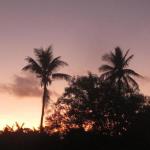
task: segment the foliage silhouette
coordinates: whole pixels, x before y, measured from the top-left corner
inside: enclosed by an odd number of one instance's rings
[[[13,149],[25,150],[42,149],[46,150],[51,149],[55,150],[84,149],[95,149],[108,150],[112,149],[119,150],[148,149],[150,146],[149,140],[150,136],[150,98],[139,93],[139,87],[133,77],[142,77],[138,73],[128,68],[129,63],[133,56],[134,55],[128,56],[129,50],[124,54],[122,50],[119,47],[115,48],[115,53],[112,52],[103,56],[103,59],[110,63],[102,66],[98,69],[104,73],[100,77],[97,75],[90,72],[87,75],[71,77],[67,74],[57,73],[57,69],[62,66],[66,66],[68,64],[61,60],[60,57],[53,58],[52,48],[48,47],[46,50],[40,49],[34,49],[36,60],[30,57],[25,58],[28,63],[22,70],[28,70],[36,74],[37,78],[39,78],[41,82],[41,86],[44,88],[41,120],[40,129],[34,129],[24,128],[24,124],[18,124],[17,121],[14,127],[6,126],[3,131],[0,131],[0,149],[8,150]],[[47,86],[51,84],[54,79],[60,79],[58,78],[69,80],[69,86],[65,88],[63,95],[58,100],[55,105],[56,106],[51,115],[47,114],[46,125],[43,131],[43,123],[44,109],[48,101],[49,97]]]
[[[54,59],[53,54],[52,47],[51,46],[44,50],[43,48],[38,49],[34,49],[35,57],[36,55],[36,60],[30,57],[27,57],[26,60],[28,64],[23,68],[24,71],[28,70],[36,74],[37,78],[39,78],[41,83],[41,85],[43,88],[43,95],[42,106],[42,110],[40,126],[41,132],[43,128],[43,123],[44,111],[45,107],[48,102],[49,98],[49,94],[48,91],[47,86],[51,84],[53,80],[58,79],[62,79],[69,80],[70,76],[66,74],[62,73],[57,73],[57,70],[61,67],[69,65],[66,62],[62,61],[60,56],[55,58]]]
[[[128,56],[129,50],[126,51],[125,54],[124,54],[122,49],[120,47],[116,47],[114,52],[111,52],[107,54],[103,55],[102,59],[107,62],[109,63],[107,64],[105,64],[100,67],[99,66],[99,71],[104,73],[101,74],[101,79],[109,81],[113,84],[117,84],[116,85],[118,88],[119,93],[121,94],[122,90],[126,90],[126,93],[129,93],[133,91],[139,90],[139,87],[137,83],[134,79],[133,77],[143,77],[137,73],[133,70],[128,68],[129,66],[129,64],[132,59],[134,55],[132,55]]]
[[[66,88],[64,93],[62,97],[58,101],[56,104],[56,109],[53,114],[47,118],[47,126],[50,126],[50,131],[57,128],[58,130],[63,129],[69,130],[73,128],[78,128],[86,130],[93,130],[101,133],[107,135],[116,135],[123,134],[129,127],[133,118],[135,117],[143,106],[145,98],[143,95],[137,93],[133,93],[129,95],[122,95],[118,94],[118,87],[115,85],[112,86],[109,82],[102,81],[98,76],[93,74],[89,72],[87,76],[79,76],[72,78],[69,87]]]
[[[147,124],[146,129],[150,128],[149,127],[146,120],[150,118],[149,117],[144,115],[142,111],[142,113],[139,121],[145,120],[144,126],[142,122],[137,122],[135,121],[136,127],[135,131],[134,128],[135,126],[131,126],[132,129],[124,135],[117,136],[103,135],[99,133],[96,131],[85,132],[84,130],[80,129],[72,129],[64,135],[61,137],[58,135],[50,135],[46,133],[42,133],[38,131],[22,132],[9,132],[5,133],[5,131],[1,132],[0,135],[0,149],[9,150],[15,149],[16,150],[27,150],[25,149],[32,150],[34,149],[39,150],[49,150],[47,149],[59,150],[66,149],[64,150],[74,149],[72,150],[79,149],[86,149],[91,150],[96,149],[107,150],[111,149],[120,150],[133,150],[133,148],[138,149],[148,149],[150,145],[149,140],[150,131],[148,130],[145,131],[145,125]],[[150,114],[149,108],[149,105],[147,109],[146,107],[146,113]],[[140,123],[140,127],[137,123]],[[137,119],[139,118],[138,116]]]
[[[99,90],[99,78],[91,73],[89,73],[88,76],[84,76],[80,77],[80,76],[72,78],[71,82],[69,87],[65,89],[65,91],[64,95],[60,98],[56,104],[56,109],[53,115],[52,116],[48,118],[48,121],[51,125],[51,127],[54,126],[53,128],[59,127],[60,128],[64,128],[66,129],[71,128],[74,126],[82,128],[82,127],[86,120],[87,122],[92,110],[95,111],[93,107],[94,104],[97,100],[98,102]],[[51,124],[52,122],[52,120],[58,120],[58,119],[55,118],[59,118],[59,121],[55,122],[55,124]]]

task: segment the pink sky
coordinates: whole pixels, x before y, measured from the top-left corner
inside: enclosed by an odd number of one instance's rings
[[[150,76],[150,41],[150,0],[127,0],[123,1],[119,0],[12,0],[1,0],[0,3],[0,66],[1,69],[0,80],[1,85],[7,85],[14,82],[14,75],[23,76],[21,69],[25,64],[24,58],[27,56],[33,56],[33,48],[47,47],[52,44],[53,46],[55,56],[62,56],[62,59],[69,63],[69,67],[62,69],[62,71],[74,75],[86,74],[88,70],[98,73],[97,68],[102,64],[101,57],[104,53],[114,49],[114,47],[119,46],[126,50],[130,48],[131,49],[130,53],[135,55],[131,67],[148,79],[143,81],[139,81],[141,89],[144,94],[149,95],[150,89],[150,84],[149,80]],[[26,126],[30,127],[39,125],[41,110],[41,97],[17,97],[11,93],[7,93],[1,90],[0,95],[0,128],[6,124],[11,124],[16,121],[20,122],[25,122]],[[53,84],[51,88],[53,90],[60,94],[62,93],[65,82],[60,81]]]

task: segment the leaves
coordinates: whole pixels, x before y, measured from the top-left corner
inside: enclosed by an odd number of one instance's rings
[[[144,78],[139,74],[134,71],[134,70],[127,68],[129,66],[129,62],[131,61],[134,56],[135,55],[130,55],[128,58],[129,50],[126,51],[125,54],[124,54],[122,49],[120,47],[116,47],[114,52],[110,52],[109,54],[106,54],[101,58],[105,61],[109,63],[107,64],[103,64],[103,65],[99,67],[99,71],[103,72],[100,78],[103,80],[109,80],[110,82],[114,82],[114,84],[118,84],[118,89],[122,85],[126,86],[128,89],[138,89],[138,85],[134,79],[131,77],[140,77]],[[110,64],[112,65],[109,65]]]
[[[52,75],[52,79],[66,79],[64,80],[69,81],[71,78],[71,76],[63,73],[55,73],[53,74]]]
[[[137,77],[143,77],[141,75],[137,73],[133,70],[129,69],[125,69],[123,70],[125,74]]]
[[[69,65],[65,62],[59,59],[62,58],[60,56],[55,58],[51,61],[51,64],[50,62],[48,68],[49,72],[56,71],[58,70],[56,69],[60,69],[59,68],[64,66],[68,66]]]
[[[108,65],[101,65],[103,66],[99,67],[99,71],[108,71],[113,70],[113,67]]]
[[[40,77],[41,81],[41,82],[42,87],[45,83],[47,86],[49,82],[50,85],[52,81],[51,82],[52,77],[54,79],[64,79],[68,81],[70,77],[69,75],[61,73],[56,73],[56,72],[60,67],[67,66],[68,64],[60,59],[61,58],[60,56],[55,58],[53,58],[52,47],[50,46],[45,50],[42,48],[38,49],[34,49],[35,57],[36,55],[36,60],[30,57],[27,57],[26,60],[28,63],[23,69],[24,71],[28,70],[36,74],[39,79]]]
[[[63,66],[67,66],[68,64],[60,59],[62,57],[58,57],[54,58],[53,57],[52,47],[50,45],[48,48],[44,50],[43,48],[38,49],[34,49],[34,53],[35,53],[36,60],[32,59],[34,58],[28,57],[27,56],[26,60],[28,64],[21,70],[27,71],[28,70],[36,74],[37,77],[40,78],[41,86],[44,86],[43,99],[43,106],[45,107],[42,107],[41,123],[40,126],[41,132],[43,129],[43,119],[44,113],[43,113],[45,108],[48,104],[50,98],[49,96],[49,92],[47,88],[47,87],[50,83],[51,85],[52,79],[62,79],[69,80],[70,78],[70,76],[66,74],[56,72],[57,70],[58,69]]]

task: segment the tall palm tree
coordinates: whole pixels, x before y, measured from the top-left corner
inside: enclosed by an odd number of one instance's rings
[[[66,74],[62,73],[57,73],[57,71],[60,67],[69,65],[66,62],[62,61],[60,56],[55,58],[53,57],[53,53],[52,48],[50,45],[48,48],[44,50],[43,48],[38,49],[34,49],[34,52],[36,57],[35,61],[33,58],[29,57],[28,57],[24,60],[26,60],[28,64],[22,69],[25,71],[29,70],[31,72],[36,74],[37,78],[39,78],[41,83],[41,87],[43,87],[43,92],[42,107],[42,111],[40,125],[40,129],[42,132],[43,128],[43,120],[45,107],[49,99],[49,93],[47,87],[51,84],[53,80],[58,79],[62,79],[69,80],[70,76]]]
[[[107,64],[105,64],[100,67],[99,66],[99,71],[104,72],[101,75],[101,79],[109,81],[114,84],[118,87],[118,91],[121,92],[121,88],[124,87],[129,90],[138,90],[139,88],[138,84],[134,79],[134,77],[143,77],[137,73],[133,70],[129,68],[129,64],[132,59],[134,55],[132,55],[128,56],[129,52],[129,50],[127,50],[124,54],[123,51],[120,47],[116,47],[114,52],[110,52],[109,54],[106,54],[101,58],[105,61],[109,63]]]

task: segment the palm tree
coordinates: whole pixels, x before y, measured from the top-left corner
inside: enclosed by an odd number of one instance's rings
[[[66,62],[62,61],[60,56],[55,58],[53,57],[53,53],[52,48],[50,45],[48,48],[44,50],[43,48],[38,49],[34,49],[34,52],[36,57],[35,61],[33,58],[29,57],[28,56],[25,60],[29,63],[23,68],[24,71],[28,70],[31,72],[36,74],[37,78],[39,78],[41,83],[41,87],[43,87],[43,92],[42,107],[42,111],[40,125],[40,131],[44,130],[43,129],[43,120],[45,107],[48,102],[49,98],[49,93],[47,87],[51,84],[53,80],[58,79],[62,79],[69,80],[70,78],[70,76],[66,74],[62,73],[57,73],[57,71],[60,67],[69,65]]]
[[[134,55],[132,55],[128,56],[129,50],[127,50],[124,54],[123,51],[120,47],[116,47],[114,52],[110,52],[109,54],[106,54],[101,58],[105,61],[109,63],[107,64],[105,64],[100,67],[99,66],[99,71],[102,71],[101,77],[100,77],[102,80],[109,81],[117,86],[119,93],[121,92],[121,88],[123,87],[127,89],[128,91],[130,90],[134,91],[135,90],[139,90],[139,88],[138,84],[134,79],[134,77],[143,77],[137,73],[133,70],[128,68],[129,66],[129,64],[132,59]]]

